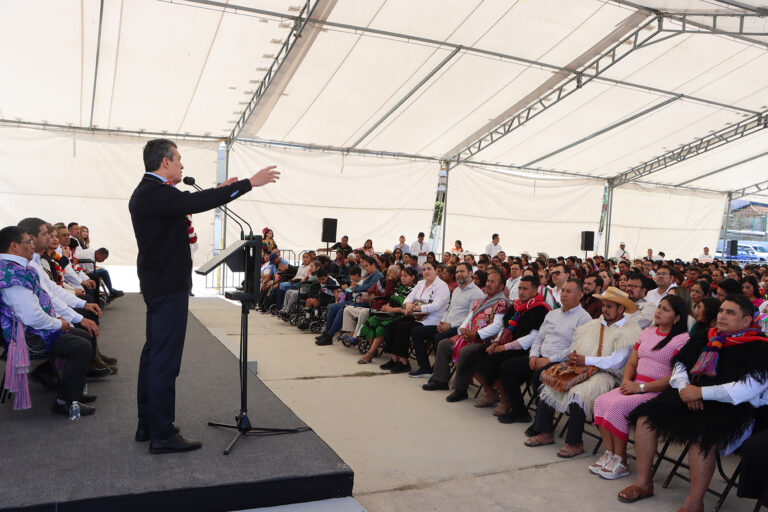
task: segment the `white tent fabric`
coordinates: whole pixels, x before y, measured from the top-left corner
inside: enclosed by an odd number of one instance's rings
[[[402,233],[410,243],[420,230],[428,233],[432,218],[439,167],[433,162],[324,153],[282,148],[268,148],[242,143],[236,145],[230,154],[230,176],[244,177],[269,164],[277,165],[282,174],[278,184],[255,190],[231,205],[238,214],[251,223],[255,233],[267,226],[273,230],[278,247],[295,250],[314,249],[325,246],[321,241],[322,218],[338,218],[337,240],[346,234],[355,248],[362,246],[364,241],[370,237],[377,252],[391,249]],[[239,239],[239,228],[232,221],[228,225],[227,240]]]
[[[348,153],[271,149],[234,141],[229,172],[233,176],[276,159],[285,177],[261,204],[252,193],[242,203],[250,219],[275,228],[282,246],[300,250],[319,238],[319,218],[338,217],[355,245],[372,236],[376,247],[387,247],[396,235],[429,230],[439,159],[449,159],[528,106],[536,104],[532,119],[470,158],[485,167],[531,166],[545,173],[577,173],[585,180],[569,181],[492,175],[462,164],[453,171],[449,185],[448,234],[484,246],[486,237],[472,222],[484,222],[511,241],[514,223],[522,249],[573,252],[578,231],[598,227],[603,181],[749,117],[768,113],[768,50],[765,17],[744,18],[745,37],[708,33],[713,14],[754,15],[763,0],[740,0],[739,5],[705,0],[550,0],[546,2],[481,0],[308,0],[227,0],[228,7],[204,0],[37,0],[0,3],[0,117],[2,174],[34,178],[3,186],[2,218],[9,223],[33,201],[44,202],[43,214],[55,218],[61,210],[44,209],[67,198],[73,217],[87,224],[93,205],[126,201],[141,163],[139,153],[145,139],[102,135],[98,131],[189,134],[210,142],[181,143],[182,153],[201,183],[214,184],[217,142],[230,136],[286,41],[290,41],[295,17],[304,5],[318,6],[282,72],[237,137],[267,141],[268,145],[319,146]],[[643,215],[629,220],[615,199],[612,244],[621,236],[641,246],[670,246],[669,253],[694,254],[718,232],[725,193],[765,181],[765,122],[750,135],[638,179],[614,193],[647,211],[662,208],[674,222]],[[664,29],[681,29],[680,14],[695,13],[686,29],[702,33],[658,34],[654,43],[635,50],[557,104],[534,103],[632,30],[646,36],[659,27],[650,21],[656,10],[665,11]],[[557,200],[566,184],[573,185],[580,209],[568,218],[570,234],[554,236],[559,216],[526,217],[494,195],[515,187],[534,204],[541,197]],[[112,203],[100,210],[95,236],[111,243],[114,261],[133,260],[125,232],[109,235],[107,230],[128,227]],[[194,220],[205,245],[197,255],[201,259],[212,250],[211,216]],[[721,193],[703,198],[693,190],[647,187],[653,183],[694,187]],[[718,18],[718,30],[738,30],[740,17]],[[24,130],[18,126],[52,127],[77,129],[75,134]],[[450,199],[463,182],[471,202],[456,204]],[[86,168],[91,166],[128,173],[113,180]],[[58,174],[51,163],[69,169],[71,183]],[[356,150],[389,154],[387,159],[361,156]],[[688,230],[683,237],[666,237],[676,227]],[[93,178],[85,191],[72,185]],[[375,189],[377,196],[371,200],[361,188]],[[29,187],[43,181],[39,194]],[[765,193],[749,196],[766,202]],[[619,56],[632,45],[620,44]]]
[[[721,234],[720,229],[725,207],[725,197],[721,194],[629,184],[614,190],[612,220],[610,237],[611,245],[610,257],[618,248],[621,241],[626,242],[626,249],[633,258],[645,256],[650,247],[656,255],[660,251],[664,252],[667,259],[680,258],[687,261],[702,254],[704,246],[708,246],[714,255]]]
[[[553,256],[579,254],[581,231],[596,231],[600,220],[604,185],[600,180],[536,178],[524,178],[466,166],[460,166],[450,170],[448,185],[446,243],[446,250],[452,249],[454,240],[459,239],[466,250],[481,254],[495,232],[499,234],[502,246],[508,254],[519,254],[526,251],[533,255],[541,250]]]
[[[64,134],[55,132],[1,127],[0,132],[0,181],[3,185],[0,191],[0,226],[14,225],[26,217],[39,217],[51,223],[75,221],[89,227],[92,244],[95,248],[106,247],[111,252],[107,263],[111,265],[136,265],[136,243],[128,209],[128,200],[144,172],[142,149],[147,139],[134,137]],[[217,145],[213,143],[178,142],[185,173],[194,175],[202,187],[214,186],[216,178]],[[213,253],[213,212],[193,215],[193,224],[198,234],[200,248],[194,258],[198,265]]]

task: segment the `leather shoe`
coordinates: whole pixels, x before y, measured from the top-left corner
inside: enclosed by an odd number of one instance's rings
[[[464,400],[468,398],[468,392],[461,390],[455,390],[445,398],[447,402],[456,402]]]
[[[153,454],[157,454],[183,452],[195,450],[201,448],[202,444],[198,441],[190,440],[185,439],[181,434],[177,433],[167,439],[160,441],[150,441],[149,451]]]
[[[78,401],[80,404],[89,403],[96,401],[98,395],[83,394]]]
[[[316,346],[323,346],[332,345],[333,341],[331,337],[326,335],[323,336],[325,337],[319,340],[315,341]]]
[[[92,367],[87,370],[87,377],[101,377],[113,374],[112,373],[112,370],[106,367],[100,368],[96,368]]]
[[[518,423],[526,423],[530,422],[532,418],[531,418],[530,414],[526,411],[521,414],[513,410],[501,415],[496,418],[501,423],[505,424]]]
[[[55,401],[51,411],[57,414],[62,414],[69,417],[69,405],[65,403],[66,404],[61,404]],[[95,408],[79,402],[80,414],[82,416],[86,416],[91,415],[95,412]]]
[[[143,425],[138,425],[135,435],[135,441],[140,442],[145,442],[150,440],[149,430],[147,426]],[[180,430],[178,427],[175,427],[175,434],[179,434]]]
[[[432,380],[423,385],[422,389],[427,391],[442,390],[448,390],[449,388],[448,384]]]

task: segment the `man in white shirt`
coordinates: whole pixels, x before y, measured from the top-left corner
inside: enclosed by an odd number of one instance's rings
[[[616,251],[615,256],[617,260],[617,261],[621,261],[623,259],[630,259],[630,255],[629,254],[626,250],[626,246],[625,242],[621,241],[619,245],[619,249]]]
[[[417,241],[413,242],[410,247],[410,251],[411,256],[417,258],[417,262],[419,267],[426,261],[427,257],[428,249],[428,245],[424,242],[425,236],[424,232],[419,232],[417,239]]]
[[[672,277],[672,268],[666,265],[663,265],[657,269],[655,279],[657,286],[657,288],[648,292],[646,296],[647,301],[658,306],[659,302],[666,296],[671,288],[677,287],[677,286]]]
[[[653,323],[657,305],[646,300],[648,283],[646,277],[639,273],[634,273],[629,276],[626,290],[630,298],[636,305],[637,311],[631,314],[626,314],[625,317],[629,320],[637,322],[640,328],[644,329]]]
[[[550,273],[554,287],[548,287],[549,293],[545,299],[552,310],[560,307],[561,303],[560,299],[563,287],[571,276],[569,267],[565,263],[559,262],[553,266]]]
[[[409,376],[415,378],[429,378],[433,373],[426,348],[429,341],[435,348],[444,339],[453,337],[458,333],[458,329],[476,301],[484,297],[483,291],[474,284],[472,277],[472,271],[469,264],[463,262],[456,265],[456,281],[458,285],[451,294],[449,306],[437,325],[424,325],[415,327],[411,333],[412,344],[419,366],[416,370],[409,372]]]
[[[495,232],[492,236],[492,240],[485,248],[485,254],[487,254],[492,258],[502,251],[502,248],[499,243],[500,241],[500,236]]]
[[[703,248],[703,254],[699,255],[698,259],[700,263],[712,263],[714,260],[713,256],[710,254],[708,246]]]
[[[36,273],[28,265],[34,254],[34,243],[29,235],[15,225],[0,229],[0,310],[6,321],[13,322],[15,318],[23,324],[26,339],[12,340],[15,344],[21,343],[41,349],[65,360],[60,390],[53,408],[53,412],[68,415],[70,406],[74,402],[92,402],[97,397],[83,394],[86,374],[91,356],[91,345],[86,331],[72,327],[66,319],[54,317],[55,306],[51,312],[51,302],[46,292],[40,288]],[[96,410],[88,405],[80,404],[80,415],[90,415]],[[13,280],[10,279],[12,275],[19,276]]]
[[[513,302],[518,298],[519,290],[519,286],[522,275],[522,268],[521,264],[517,261],[513,261],[510,265],[510,276],[506,282],[506,287],[509,293],[509,300]]]

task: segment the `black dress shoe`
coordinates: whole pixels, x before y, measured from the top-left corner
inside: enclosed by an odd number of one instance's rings
[[[83,394],[78,401],[80,404],[87,403],[91,403],[97,400],[97,395]]]
[[[510,411],[506,413],[501,415],[497,418],[499,422],[506,424],[519,423],[526,423],[531,421],[531,415],[526,411],[521,414],[515,411]]]
[[[135,441],[140,442],[145,442],[150,440],[149,430],[147,426],[139,425],[137,428],[135,435]],[[175,427],[175,434],[179,434],[180,430],[178,427]]]
[[[69,405],[65,403],[66,404],[60,404],[55,401],[53,406],[52,411],[57,414],[62,414],[69,417]],[[95,408],[79,402],[80,414],[82,416],[86,416],[94,414]]]
[[[151,440],[149,449],[150,453],[155,454],[171,453],[191,451],[201,448],[202,444],[198,441],[190,440],[185,439],[181,434],[178,433],[165,440],[155,442]]]
[[[398,362],[395,366],[390,369],[390,372],[394,374],[405,373],[410,372],[411,368],[410,363],[406,363]]]
[[[422,386],[422,389],[427,391],[442,390],[448,390],[449,388],[448,383],[442,383],[437,381],[431,380]]]
[[[524,435],[528,437],[533,437],[539,434],[541,432],[539,432],[534,428],[534,424],[532,424],[525,430]]]
[[[316,346],[322,346],[333,345],[333,340],[329,337],[323,338],[325,339],[315,341]]]
[[[455,390],[445,398],[447,402],[456,402],[464,400],[468,398],[468,392],[461,390]]]
[[[395,361],[391,359],[389,361],[384,363],[380,365],[380,369],[385,370],[389,370],[396,366],[396,365],[400,363]]]

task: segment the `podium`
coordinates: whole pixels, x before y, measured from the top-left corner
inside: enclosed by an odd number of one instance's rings
[[[244,436],[275,435],[301,432],[311,430],[307,427],[287,429],[282,428],[253,427],[247,413],[247,390],[248,328],[248,317],[252,304],[256,304],[260,297],[260,256],[262,248],[262,237],[252,235],[244,239],[234,242],[218,255],[195,271],[201,275],[207,275],[224,263],[232,272],[245,272],[243,291],[225,292],[225,298],[241,302],[241,324],[239,357],[240,389],[241,397],[240,412],[235,418],[235,423],[231,424],[209,421],[208,426],[228,428],[237,430],[236,435],[223,452],[226,456],[230,453],[239,439]]]

